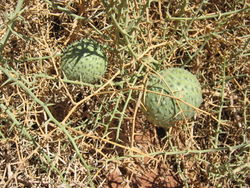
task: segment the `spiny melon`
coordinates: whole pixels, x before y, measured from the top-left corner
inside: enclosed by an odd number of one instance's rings
[[[202,95],[201,88],[200,84],[195,75],[194,75],[188,71],[181,68],[169,68],[159,72],[159,75],[155,75],[151,76],[148,82],[147,86],[147,90],[152,91],[146,93],[144,104],[146,108],[145,112],[147,117],[149,121],[155,124],[166,128],[172,125],[175,121],[187,119],[193,117],[195,113],[195,109],[188,105],[176,99],[178,98],[193,106],[198,108],[202,102]]]
[[[104,53],[100,44],[93,40],[88,39],[84,39],[79,41],[75,42],[67,47],[63,52],[62,59],[62,70],[67,78],[71,80],[77,80],[82,81],[86,83],[94,83],[101,79],[105,72],[107,67],[107,62],[106,57]]]

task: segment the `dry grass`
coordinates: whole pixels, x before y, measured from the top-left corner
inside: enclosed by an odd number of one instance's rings
[[[249,76],[250,70],[249,52],[250,46],[250,5],[248,1],[237,0],[205,1],[198,0],[174,1],[141,0],[135,1],[104,1],[65,0],[52,3],[47,0],[22,1],[4,0],[0,7],[0,44],[0,84],[0,187],[159,187],[233,187],[250,185],[250,142],[249,124],[250,120],[250,80]],[[202,84],[204,102],[195,118],[186,122],[180,122],[166,132],[147,122],[142,112],[143,86],[149,74],[167,67],[183,67],[196,75]],[[65,46],[82,38],[92,38],[105,45],[109,63],[108,71],[102,81],[96,85],[92,85],[64,79],[60,70],[60,53]]]

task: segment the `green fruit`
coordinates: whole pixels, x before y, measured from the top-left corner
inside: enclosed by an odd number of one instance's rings
[[[63,53],[62,60],[62,70],[67,78],[71,80],[78,80],[82,81],[86,83],[94,83],[98,81],[103,76],[105,72],[107,67],[107,63],[106,58],[104,54],[100,45],[95,41],[87,39],[86,39],[79,41],[72,44],[66,48]]]
[[[171,68],[169,69],[163,70],[157,75],[152,76],[149,80],[147,85],[147,89],[153,92],[146,92],[145,100],[144,104],[146,108],[146,115],[149,121],[155,124],[166,128],[172,125],[175,121],[187,119],[193,117],[195,113],[195,109],[188,105],[182,102],[175,99],[173,99],[178,98],[193,106],[198,108],[202,102],[202,96],[201,87],[199,82],[195,76],[191,73],[183,69],[179,68]],[[173,96],[175,98],[170,97]]]

